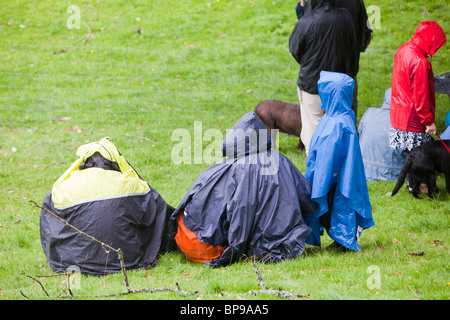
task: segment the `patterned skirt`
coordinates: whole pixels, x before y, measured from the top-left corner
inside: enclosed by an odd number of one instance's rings
[[[391,126],[389,133],[389,144],[392,149],[398,149],[411,151],[413,149],[423,144],[434,140],[430,134],[423,132],[414,132],[404,131],[396,129]]]

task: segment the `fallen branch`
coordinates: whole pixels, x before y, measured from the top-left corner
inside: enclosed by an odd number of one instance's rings
[[[258,278],[259,284],[259,285],[263,290],[267,290],[267,288],[264,282],[257,266],[254,262],[253,265],[253,266]]]
[[[130,288],[127,275],[122,251],[120,248],[116,249],[91,236],[80,230],[49,210],[39,205],[33,201],[29,201],[35,205],[33,206],[43,210],[59,220],[67,226],[73,229],[80,234],[99,244],[104,248],[114,251],[118,254],[126,288],[126,291],[102,295],[94,295],[94,297],[106,297],[124,295],[132,293],[140,293],[144,292],[149,293],[165,291],[171,291],[178,292],[185,296],[197,294],[197,291],[191,292],[187,292],[181,289],[178,283],[176,283],[176,287],[150,288],[132,289]],[[284,299],[295,299],[308,297],[310,294],[294,294],[279,288],[278,290],[268,289],[256,264],[253,262],[253,267],[257,276],[259,285],[262,290],[251,290],[245,294],[252,294],[250,295],[265,294],[272,295]],[[81,296],[74,295],[70,289],[69,278],[70,274],[67,274],[67,278],[66,285],[58,296],[51,298],[54,299],[61,297],[86,297],[85,295]],[[40,281],[30,276],[26,276],[38,282],[45,294],[49,297],[49,295]],[[66,288],[68,289],[69,295],[62,295]],[[20,292],[25,298],[29,299],[21,290]],[[230,295],[230,294],[219,292],[223,295]]]
[[[38,283],[43,291],[48,297],[49,295],[40,281],[28,275],[26,276],[31,279],[32,279]]]
[[[65,292],[65,290],[66,286],[69,290],[71,296],[73,296],[71,290],[70,292],[69,283],[69,279],[68,278],[66,284],[65,286],[57,296],[51,297],[50,296],[45,289],[41,282],[35,278],[31,276],[27,275],[28,278],[32,279],[37,282],[40,286],[42,291],[46,294],[46,296],[51,298],[53,300],[58,298],[62,296],[63,292]],[[21,294],[23,296],[27,299],[31,299],[23,293],[22,290],[18,290]],[[70,275],[68,273],[67,276],[69,278]]]
[[[309,297],[309,294],[293,294],[280,288],[277,290],[272,289],[256,290],[251,290],[246,294],[251,294],[255,295],[260,294],[264,294],[273,295],[280,298],[285,299],[297,299]]]
[[[178,292],[182,294],[184,296],[194,295],[198,293],[198,291],[191,292],[187,292],[181,289],[181,288],[178,283],[176,283],[176,287],[171,287],[153,288],[149,288],[133,289],[129,292],[122,292],[103,295],[103,297],[112,296],[124,295],[132,293],[134,294],[141,293],[152,293],[156,292],[169,291]]]
[[[244,294],[251,295],[265,294],[269,295],[273,295],[282,299],[297,299],[309,297],[309,294],[294,294],[290,292],[286,291],[281,288],[277,290],[273,289],[268,289],[262,278],[262,277],[256,264],[254,263],[253,262],[253,267],[257,275],[258,279],[259,285],[261,288],[261,290],[251,290]],[[243,294],[240,294],[229,294],[225,292],[219,291],[222,297],[223,296],[234,296],[238,295],[239,296]]]
[[[67,282],[59,294],[55,296],[49,296],[43,285],[39,281],[41,288],[52,301],[59,298],[86,298],[93,297],[98,298],[111,297],[115,297],[130,294],[147,293],[151,293],[169,291],[177,292],[181,294],[181,296],[185,296],[196,295],[199,291],[189,292],[182,289],[177,282],[175,287],[150,288],[131,289],[126,291],[106,294],[94,295],[74,295],[69,288]],[[22,296],[31,301],[31,298],[24,294],[22,290],[19,290]],[[69,294],[64,295],[66,287],[69,291]],[[28,276],[30,278],[37,281],[34,277]]]
[[[293,294],[280,288],[277,290],[272,289],[268,289],[264,282],[257,266],[254,262],[253,266],[258,278],[259,284],[259,286],[263,289],[259,290],[251,290],[246,294],[254,294],[252,295],[260,294],[264,294],[273,295],[283,299],[293,299],[304,298],[309,296],[309,294]]]
[[[88,34],[87,34],[82,38],[79,40],[77,41],[81,41],[81,44],[83,44],[87,41],[91,39],[93,36],[91,29],[91,25],[97,21],[99,15],[98,11],[94,10],[95,16],[93,20],[91,19],[88,24],[83,21],[82,22],[84,26],[88,29]],[[56,54],[63,53],[71,51],[75,49],[75,47],[72,47],[69,49],[64,48],[58,51],[54,51],[53,54]],[[90,5],[92,6],[92,2]]]
[[[151,288],[132,289],[130,288],[126,271],[125,264],[122,251],[120,248],[116,249],[91,236],[80,230],[49,210],[39,205],[33,201],[29,201],[35,205],[33,206],[43,210],[51,215],[56,218],[67,226],[73,229],[80,234],[97,243],[101,245],[102,247],[115,252],[118,254],[120,262],[125,285],[126,287],[126,291],[122,292],[108,294],[102,295],[93,295],[93,297],[104,297],[124,295],[132,293],[140,293],[145,292],[150,293],[164,291],[171,291],[178,292],[185,296],[189,295],[193,295],[197,294],[197,291],[191,292],[187,292],[181,289],[181,288],[177,282],[175,287]],[[72,297],[86,297],[86,295],[73,295],[73,294],[70,288],[70,273],[67,273],[67,278],[65,286],[62,290],[57,296],[51,297],[50,296],[40,281],[33,277],[28,275],[27,277],[37,282],[40,286],[42,290],[46,295],[52,299]],[[66,288],[67,288],[70,294],[62,295]],[[31,299],[27,296],[20,289],[20,293],[26,298]],[[42,277],[52,277],[50,276],[39,276]]]
[[[124,278],[125,285],[127,289],[127,291],[131,291],[129,284],[124,261],[123,254],[122,250],[119,247],[118,249],[114,248],[103,242],[91,236],[80,230],[49,210],[39,205],[35,202],[31,200],[30,202],[34,204],[34,207],[41,208],[39,209],[43,210],[59,220],[67,226],[73,229],[80,234],[97,243],[101,245],[102,247],[112,251],[116,252],[119,258],[123,276]]]
[[[409,255],[418,256],[423,256],[425,254],[424,251],[421,251],[417,252],[410,252],[406,253]]]

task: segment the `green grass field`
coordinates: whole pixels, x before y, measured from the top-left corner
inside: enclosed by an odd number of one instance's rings
[[[201,124],[202,131],[217,129],[224,133],[245,113],[253,110],[258,102],[265,99],[276,99],[297,103],[296,83],[298,66],[288,52],[288,38],[296,22],[295,1],[236,0],[138,1],[24,1],[15,0],[2,3],[0,9],[0,300],[25,299],[21,292],[32,299],[47,299],[39,284],[26,276],[43,276],[52,274],[41,247],[39,231],[39,210],[31,206],[30,200],[40,203],[55,181],[76,159],[75,151],[80,145],[109,136],[134,168],[173,206],[177,206],[195,179],[210,164],[175,164],[171,156],[174,130],[181,128],[193,133],[195,125]],[[300,258],[277,264],[257,264],[267,287],[310,296],[303,299],[413,299],[446,300],[450,299],[450,268],[449,252],[450,198],[446,191],[444,177],[440,175],[437,183],[441,191],[435,200],[414,198],[403,189],[395,198],[390,196],[395,182],[368,182],[375,226],[362,233],[361,252],[337,253],[309,247]],[[359,120],[368,107],[379,107],[390,84],[394,54],[398,46],[409,40],[421,20],[435,20],[450,33],[450,11],[447,1],[422,1],[366,1],[366,6],[376,5],[379,10],[379,29],[374,29],[372,43],[362,55],[358,80]],[[160,257],[158,266],[150,270],[129,271],[128,276],[132,289],[181,286],[186,291],[199,291],[196,296],[180,297],[175,291],[133,294],[107,299],[273,299],[267,295],[248,296],[246,292],[260,289],[252,261],[245,260],[225,268],[210,269],[186,260],[181,254],[170,253]],[[73,289],[74,294],[90,299],[94,296],[123,291],[122,274],[100,277],[81,276],[79,289]],[[296,154],[297,137],[280,134],[280,150],[304,173],[303,155]],[[450,47],[448,43],[431,60],[436,75],[450,70]],[[448,96],[436,95],[437,105],[436,124],[440,133],[444,130],[444,116],[450,109]],[[52,297],[61,293],[64,277],[47,277],[39,279]],[[80,29],[69,29],[67,8],[72,4],[80,7]],[[332,242],[324,235],[324,246]],[[206,148],[210,142],[205,139],[202,146]]]

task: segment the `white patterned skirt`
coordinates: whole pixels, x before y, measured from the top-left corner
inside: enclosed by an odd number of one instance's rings
[[[391,148],[394,149],[406,150],[410,151],[415,148],[423,144],[434,140],[430,134],[423,132],[414,132],[399,130],[391,126],[389,133],[389,143]]]

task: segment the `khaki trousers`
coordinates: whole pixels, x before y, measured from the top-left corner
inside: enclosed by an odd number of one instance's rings
[[[300,137],[302,141],[305,146],[306,156],[309,152],[310,142],[316,128],[320,120],[323,115],[323,111],[321,108],[321,102],[320,98],[318,94],[311,94],[301,90],[297,86],[298,95],[299,99],[301,116],[302,124],[302,128],[301,132]]]

